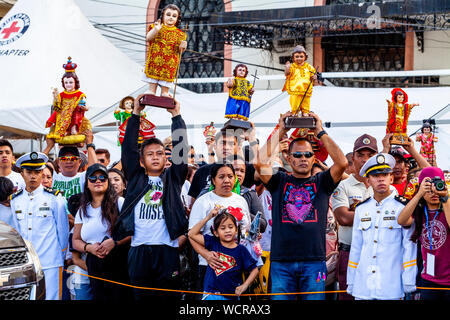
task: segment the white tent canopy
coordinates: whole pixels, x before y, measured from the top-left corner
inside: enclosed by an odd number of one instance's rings
[[[145,85],[140,79],[142,68],[109,42],[92,26],[72,0],[19,0],[16,4],[0,22],[0,86],[2,93],[0,97],[0,125],[25,131],[25,132],[43,134],[49,131],[44,128],[45,122],[50,115],[50,108],[52,101],[52,86],[62,91],[61,78],[64,72],[63,66],[69,56],[78,66],[76,72],[80,80],[81,90],[87,95],[87,105],[91,108],[86,114],[88,118],[106,108],[118,103],[122,98],[135,92]],[[93,125],[102,124],[94,121]]]

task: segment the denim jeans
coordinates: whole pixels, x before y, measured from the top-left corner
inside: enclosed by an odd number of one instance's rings
[[[93,297],[92,290],[89,283],[83,283],[79,284],[74,284],[75,298],[75,300],[93,300]]]
[[[303,261],[289,262],[271,261],[270,273],[272,282],[271,293],[312,292],[325,291],[326,270],[326,265],[325,261]],[[316,294],[286,295],[273,295],[271,300],[294,300],[298,297],[301,300],[325,300],[325,293],[318,293]]]

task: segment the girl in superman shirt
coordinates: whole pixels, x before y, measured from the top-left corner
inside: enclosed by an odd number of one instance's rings
[[[237,243],[238,225],[235,217],[225,209],[220,210],[219,207],[215,207],[207,216],[198,223],[189,231],[188,235],[191,242],[195,242],[208,250],[216,252],[223,265],[218,268],[213,268],[208,265],[204,281],[204,293],[234,294],[236,296],[226,295],[227,296],[206,294],[203,296],[203,300],[237,300],[240,295],[247,290],[250,284],[254,281],[257,276],[259,271],[256,264],[256,260],[252,258],[248,250],[242,245]],[[214,217],[212,232],[215,236],[205,235],[201,234],[201,230],[206,223]],[[242,283],[242,274],[245,270],[250,273],[244,283]]]

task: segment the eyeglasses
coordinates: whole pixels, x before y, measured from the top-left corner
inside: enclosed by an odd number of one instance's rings
[[[94,183],[98,180],[103,183],[104,182],[108,179],[105,175],[100,175],[96,176],[89,176],[88,178],[89,182]]]
[[[70,161],[76,161],[80,159],[80,157],[74,156],[61,156],[63,157],[59,157],[59,160],[63,162]]]
[[[295,152],[290,154],[295,158],[301,158],[303,156],[306,158],[311,158],[314,154],[313,152],[308,151],[304,152]]]

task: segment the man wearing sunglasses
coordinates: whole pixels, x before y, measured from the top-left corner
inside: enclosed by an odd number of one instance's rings
[[[333,162],[330,169],[312,176],[311,172],[315,159],[311,143],[307,139],[299,138],[294,140],[289,144],[287,160],[292,169],[291,175],[281,171],[274,173],[269,160],[282,138],[288,131],[285,126],[285,117],[292,116],[290,111],[280,117],[278,130],[275,131],[260,151],[257,163],[255,167],[266,187],[272,195],[272,230],[271,253],[271,292],[282,294],[273,296],[273,299],[282,300],[295,299],[296,295],[284,295],[281,293],[302,292],[320,292],[325,290],[326,270],[326,243],[325,239],[329,198],[339,182],[347,165],[346,157],[335,143],[323,129],[322,122],[318,116],[311,111],[310,115],[316,120],[315,136],[322,142]],[[325,293],[299,295],[298,299],[311,300],[325,300]]]
[[[54,172],[53,177],[52,189],[60,191],[67,200],[73,195],[81,193],[84,188],[85,172],[78,172],[82,162],[79,149],[74,146],[64,146],[58,151],[57,163],[60,169],[60,173]],[[84,132],[86,138],[85,142],[87,147],[88,159],[87,167],[97,162],[97,159],[93,142],[93,135],[91,130]],[[47,146],[42,152],[48,156],[55,143],[53,139],[47,138]]]
[[[113,230],[113,239],[117,241],[132,235],[131,246],[128,257],[128,269],[131,285],[141,287],[153,287],[171,289],[179,289],[181,285],[179,280],[180,264],[178,246],[178,238],[187,232],[188,222],[180,195],[182,186],[185,182],[188,170],[188,158],[189,146],[187,140],[186,125],[180,114],[180,105],[177,100],[175,108],[166,110],[172,115],[171,133],[173,146],[172,153],[172,166],[165,168],[167,158],[163,144],[158,138],[151,138],[143,141],[139,150],[138,145],[138,138],[140,123],[140,113],[145,107],[140,104],[141,95],[135,99],[133,112],[129,119],[122,145],[121,161],[123,170],[128,183],[126,197],[122,208]],[[134,299],[139,300],[145,300],[166,298],[179,298],[175,293],[155,292],[147,290],[134,289]]]

